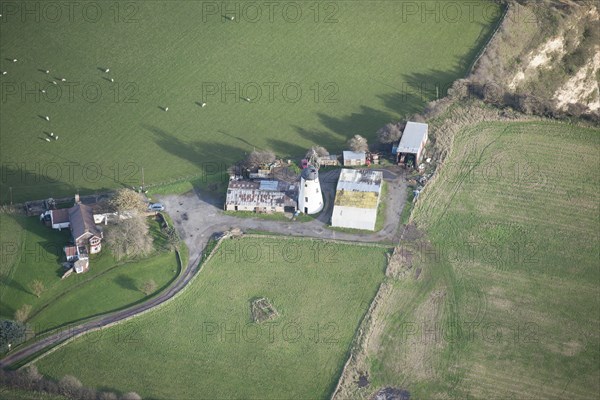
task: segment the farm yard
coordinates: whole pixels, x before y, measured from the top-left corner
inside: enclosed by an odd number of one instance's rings
[[[117,16],[114,4],[100,4],[102,15],[92,23],[75,14],[70,21],[65,10],[58,21],[4,13],[0,27],[0,69],[8,73],[0,76],[2,111],[0,126],[2,170],[0,185],[1,204],[53,197],[141,185],[143,168],[146,185],[155,185],[183,178],[198,181],[225,179],[226,167],[254,149],[269,149],[282,157],[299,155],[315,143],[337,149],[356,132],[373,140],[377,129],[386,123],[422,109],[436,94],[435,85],[444,90],[452,81],[463,76],[500,14],[499,6],[483,0],[473,2],[473,21],[463,9],[464,22],[431,19],[423,23],[420,14],[401,18],[404,2],[382,1],[367,2],[353,1],[301,4],[302,18],[292,23],[281,15],[281,9],[269,20],[265,8],[259,21],[249,21],[250,16],[240,14],[234,21],[224,18],[220,12],[204,8],[213,2],[135,2],[123,5]],[[230,10],[240,6],[240,2],[221,2]]]
[[[367,398],[378,389],[391,386],[406,389],[416,398],[505,398],[586,399],[595,398],[600,390],[598,297],[600,293],[598,262],[599,169],[600,137],[598,130],[559,123],[558,122],[490,122],[471,126],[456,136],[449,158],[436,177],[421,195],[413,214],[413,227],[407,231],[397,256],[400,265],[373,320],[369,344],[352,367],[338,398]],[[367,375],[371,385],[363,389],[356,388],[352,376]]]
[[[145,398],[194,398],[201,392],[203,398],[324,398],[330,393],[346,360],[348,350],[358,323],[366,311],[383,277],[387,249],[380,247],[366,247],[303,239],[270,239],[243,238],[225,240],[186,291],[173,301],[154,311],[124,324],[86,335],[36,362],[41,372],[52,377],[61,377],[65,374],[76,374],[86,386],[106,387],[119,392],[134,390]],[[269,308],[277,310],[270,320],[253,323],[252,312],[256,300],[268,298]],[[93,359],[94,363],[84,362]]]

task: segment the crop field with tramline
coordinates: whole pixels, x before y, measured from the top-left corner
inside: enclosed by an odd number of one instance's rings
[[[344,364],[356,327],[368,308],[383,276],[387,248],[367,247],[300,239],[245,238],[224,241],[187,290],[170,303],[150,313],[120,325],[86,335],[37,362],[40,371],[53,377],[76,374],[86,386],[109,386],[111,390],[120,392],[135,391],[145,398],[196,398],[200,392],[203,398],[325,398],[332,390]],[[261,309],[261,317],[257,318],[257,308]]]
[[[376,320],[376,328],[367,351],[366,369],[375,386],[388,385],[411,388],[415,398],[508,398],[585,399],[596,398],[599,391],[600,321],[597,311],[600,273],[598,268],[600,183],[599,169],[600,137],[598,130],[551,122],[495,123],[473,125],[457,135],[448,160],[434,181],[422,194],[412,217],[420,230],[406,234],[401,255],[403,266],[413,266],[392,284],[391,293]]]
[[[499,17],[499,6],[478,0],[462,11],[460,20],[428,16],[424,22],[420,13],[408,14],[402,1],[283,2],[268,13],[269,6],[259,3],[261,15],[241,2],[214,2],[186,1],[114,3],[80,2],[70,7],[56,3],[32,2],[30,14],[22,14],[26,3],[5,1],[0,26],[0,69],[7,74],[0,76],[2,117],[0,121],[0,155],[2,162],[1,203],[72,195],[73,191],[87,192],[141,184],[143,167],[145,185],[154,185],[178,179],[219,179],[229,165],[255,149],[269,149],[281,156],[301,156],[315,142],[338,152],[349,137],[358,133],[373,140],[378,127],[405,114],[417,112],[439,92],[441,96],[452,81],[463,76]]]

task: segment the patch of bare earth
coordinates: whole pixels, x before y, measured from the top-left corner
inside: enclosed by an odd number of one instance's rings
[[[530,53],[527,58],[529,61],[526,68],[517,72],[509,86],[511,90],[516,89],[519,84],[535,74],[538,69],[543,68],[551,68],[553,58],[560,59],[565,55],[565,40],[563,36],[558,36],[549,40],[537,49]]]
[[[594,57],[585,65],[555,93],[554,98],[557,102],[558,107],[564,110],[568,108],[569,104],[573,104],[580,103],[586,105],[590,111],[596,111],[600,110],[600,87],[596,77],[600,68],[600,46],[596,46]]]

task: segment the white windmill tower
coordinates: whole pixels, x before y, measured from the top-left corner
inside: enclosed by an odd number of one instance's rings
[[[308,165],[302,172],[300,185],[298,207],[299,211],[308,214],[315,214],[319,212],[323,209],[324,205],[318,174],[319,164],[317,155],[313,148]]]

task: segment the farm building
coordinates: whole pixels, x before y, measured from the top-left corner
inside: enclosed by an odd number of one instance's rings
[[[269,213],[274,212],[295,212],[297,208],[297,196],[298,190],[297,185],[281,181],[275,180],[270,181],[264,180],[251,181],[243,180],[231,180],[228,187],[224,209],[228,211],[248,211]]]
[[[101,248],[102,233],[95,224],[92,208],[79,202],[69,209],[69,215],[70,227],[75,245],[85,247],[89,245],[90,253],[93,254],[100,252]]]
[[[318,170],[314,167],[309,165],[308,167],[302,170],[298,202],[298,209],[305,214],[315,214],[321,211],[324,205],[318,174]]]
[[[383,176],[382,171],[364,170],[342,169],[337,186],[331,222],[332,226],[339,227],[367,230],[375,230],[376,221]]]
[[[412,122],[408,121],[398,146],[393,149],[393,153],[397,155],[398,164],[406,164],[412,160],[413,162],[413,166],[417,167],[422,161],[423,150],[428,138],[428,124]]]
[[[365,152],[343,151],[343,165],[346,166],[361,166],[366,164],[366,154]]]
[[[328,155],[326,156],[322,156],[318,158],[318,162],[320,166],[337,166],[339,165],[338,156],[336,155]]]
[[[94,216],[91,207],[77,202],[73,207],[67,209],[49,210],[41,215],[39,219],[44,220],[49,215],[51,225],[53,229],[60,229],[70,228],[72,234],[73,240],[77,246],[89,246],[90,253],[94,254],[101,251],[101,242],[103,235],[101,231],[96,225]]]

